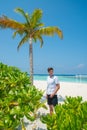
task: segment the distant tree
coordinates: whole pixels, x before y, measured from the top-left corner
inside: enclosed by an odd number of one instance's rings
[[[37,40],[39,40],[41,44],[41,48],[43,44],[43,40],[42,36],[44,35],[53,36],[55,33],[58,34],[58,35],[61,39],[63,36],[62,32],[59,28],[55,26],[51,27],[52,26],[44,27],[44,25],[41,21],[42,15],[42,10],[40,9],[35,9],[31,15],[27,13],[25,13],[23,9],[19,8],[16,8],[15,10],[16,12],[21,14],[25,19],[25,22],[23,23],[17,21],[13,19],[11,19],[6,16],[4,16],[0,17],[0,28],[7,29],[5,28],[10,28],[14,30],[13,38],[14,37],[18,34],[21,36],[22,36],[22,38],[18,45],[17,49],[18,49],[25,43],[29,41],[29,52],[30,68],[30,77],[32,85],[33,83],[33,49],[32,44],[33,42],[37,42]]]

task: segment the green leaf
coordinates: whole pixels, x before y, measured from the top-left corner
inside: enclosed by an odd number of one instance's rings
[[[36,114],[38,109],[42,107],[45,108],[46,108],[44,104],[45,103],[41,103],[41,98],[43,94],[43,92],[39,90],[34,86],[31,85],[29,76],[28,75],[26,72],[22,72],[18,69],[15,67],[8,66],[1,63],[0,64],[0,97],[0,129],[11,130],[9,129],[13,130],[19,126],[20,124],[21,126],[21,118],[22,120],[25,115],[29,120],[34,121],[36,118]],[[31,115],[32,112],[34,112],[35,113]]]
[[[55,113],[53,115],[49,115],[43,116],[41,117],[41,121],[47,125],[47,129],[50,130],[86,130],[87,126],[87,104],[86,100],[85,102],[82,101],[82,97],[66,97],[66,99],[64,103],[56,106],[55,109]]]

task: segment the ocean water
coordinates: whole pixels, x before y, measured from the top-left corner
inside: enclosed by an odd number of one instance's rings
[[[62,82],[69,82],[82,83],[87,83],[87,75],[55,75],[58,76],[59,81]],[[46,74],[35,74],[34,76],[34,80],[41,80],[46,81],[48,75]]]

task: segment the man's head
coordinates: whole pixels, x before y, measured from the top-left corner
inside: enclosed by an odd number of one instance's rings
[[[47,70],[49,74],[49,75],[53,75],[53,73],[54,69],[51,67],[47,69]]]

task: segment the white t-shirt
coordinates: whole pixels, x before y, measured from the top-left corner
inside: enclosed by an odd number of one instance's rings
[[[49,95],[53,93],[56,87],[56,84],[59,84],[59,80],[58,80],[57,76],[51,76],[53,77],[48,76],[47,79],[47,89],[46,93]]]

